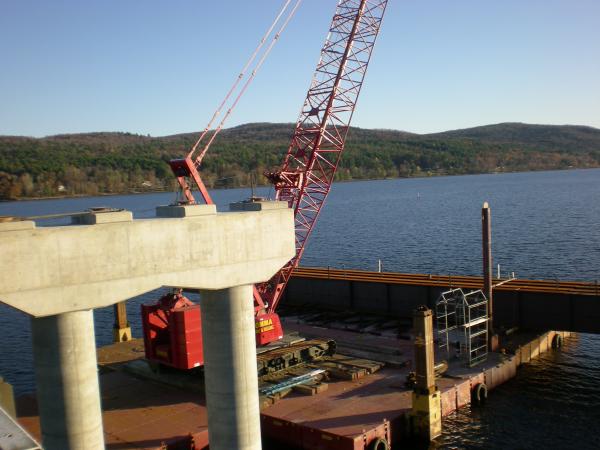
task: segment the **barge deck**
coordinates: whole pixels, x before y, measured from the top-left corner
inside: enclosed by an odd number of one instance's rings
[[[304,390],[291,389],[270,397],[261,397],[261,420],[264,448],[331,449],[367,449],[378,438],[384,439],[394,446],[410,436],[411,389],[404,383],[412,368],[413,346],[408,334],[380,336],[295,322],[293,318],[285,323],[286,331],[308,338],[318,337],[336,340],[341,353],[307,365],[305,371],[319,367],[328,369],[327,379],[321,381],[322,389]],[[140,339],[112,345],[98,349],[106,449],[199,449],[208,447],[207,417],[201,372],[184,375],[167,371],[163,373],[150,370],[143,360],[143,343]],[[556,332],[552,331],[538,335],[521,333],[505,336],[500,343],[501,352],[489,354],[488,360],[473,368],[464,367],[464,362],[450,360],[448,371],[436,380],[441,393],[442,414],[446,415],[470,403],[474,386],[484,381],[489,390],[515,376],[518,366],[551,349]],[[34,396],[29,396],[18,399],[19,422],[35,437],[40,438],[39,420]],[[303,369],[295,366],[293,374],[301,373]],[[562,338],[570,333],[559,333]]]

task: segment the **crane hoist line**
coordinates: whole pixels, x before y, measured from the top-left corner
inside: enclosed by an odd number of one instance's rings
[[[289,146],[281,166],[264,174],[273,186],[276,200],[285,202],[294,210],[296,254],[270,280],[253,287],[257,345],[266,345],[282,338],[283,332],[276,309],[293,271],[297,266],[329,192],[342,154],[351,121],[385,12],[388,0],[338,0],[337,5],[315,72],[295,126]],[[146,355],[148,359],[183,369],[203,365],[199,306],[185,298],[178,290],[162,297],[155,305],[142,305]],[[170,165],[181,187],[181,203],[197,204],[193,190],[197,188],[204,203],[213,204],[212,200],[201,178],[200,167],[203,158],[281,34],[295,13],[301,1],[287,0],[208,124],[185,158],[171,160]],[[182,351],[182,343],[175,342],[181,333],[181,327],[188,331],[197,326],[194,340]],[[213,125],[228,102],[230,106],[212,133]]]

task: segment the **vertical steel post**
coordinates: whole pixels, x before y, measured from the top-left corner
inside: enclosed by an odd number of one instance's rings
[[[423,392],[428,393],[435,391],[434,358],[433,328],[432,311],[423,306],[414,311],[413,318],[413,324],[415,336],[414,347],[415,345],[415,363],[416,389]]]
[[[416,382],[412,395],[412,432],[417,436],[428,440],[432,440],[441,435],[442,430],[441,411],[441,395],[435,384],[434,357],[434,348],[432,311],[425,306],[421,306],[413,312],[415,374]]]
[[[16,411],[15,402],[13,389],[12,385],[7,382],[0,376],[0,407],[6,412],[13,418],[17,418]]]
[[[491,239],[491,211],[488,202],[484,202],[482,209],[482,243],[483,265],[483,291],[488,301],[488,342],[489,350],[493,351],[495,346],[493,343],[494,338],[493,317],[493,299],[492,276],[492,270],[493,266],[492,262]]]
[[[132,339],[131,329],[129,323],[127,319],[126,301],[122,301],[117,303],[113,305],[114,311],[113,339],[115,343],[127,341]]]

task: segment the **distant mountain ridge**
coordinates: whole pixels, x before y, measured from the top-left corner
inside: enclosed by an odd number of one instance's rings
[[[519,123],[502,123],[429,134],[418,134],[395,130],[351,128],[346,147],[336,179],[341,180],[533,170],[600,167],[600,128],[571,125],[535,125]],[[147,189],[173,189],[173,178],[166,161],[185,154],[199,134],[195,132],[159,137],[117,132],[95,132],[91,133],[64,134],[38,138],[15,136],[0,136],[0,198],[132,192]],[[252,123],[224,129],[203,163],[203,180],[211,187],[248,186],[251,171],[259,175],[265,170],[280,165],[295,125],[290,123]]]
[[[597,150],[600,140],[600,129],[589,126],[571,125],[542,125],[513,122],[502,123],[434,133],[421,134],[391,129],[368,129],[351,127],[349,134],[350,143],[354,138],[374,136],[384,139],[412,140],[416,139],[431,140],[444,140],[469,139],[489,143],[504,143],[542,146],[547,145],[557,148],[562,145],[579,145],[578,150]],[[94,132],[51,135],[39,138],[23,136],[0,136],[0,142],[29,140],[38,141],[60,141],[80,143],[102,143],[118,141],[123,144],[152,141],[157,139],[166,141],[186,141],[199,137],[199,131],[162,136],[153,136],[123,132]],[[248,140],[265,141],[274,139],[290,139],[295,123],[277,123],[259,122],[244,124],[226,129],[221,132],[221,137]]]
[[[557,149],[562,148],[566,145],[575,146],[581,151],[592,151],[598,149],[598,138],[600,134],[600,129],[588,126],[570,125],[536,125],[520,123],[502,123],[497,124],[430,134],[425,135],[432,138],[448,139],[465,138],[491,143],[520,143],[530,145],[544,145]]]

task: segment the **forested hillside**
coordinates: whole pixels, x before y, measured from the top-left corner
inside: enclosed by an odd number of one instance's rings
[[[506,123],[441,133],[422,135],[390,130],[372,130],[352,128],[337,176],[338,180],[444,175],[495,172],[600,167],[600,129],[580,126],[549,126]],[[197,134],[193,133],[161,137],[154,137],[122,133],[87,133],[36,138],[0,136],[0,199],[25,197],[138,192],[148,190],[174,189],[175,184],[167,162],[171,158],[184,156]],[[208,187],[233,187],[249,185],[252,171],[261,181],[263,171],[278,166],[287,148],[293,124],[254,123],[223,130],[203,162],[202,175]]]

